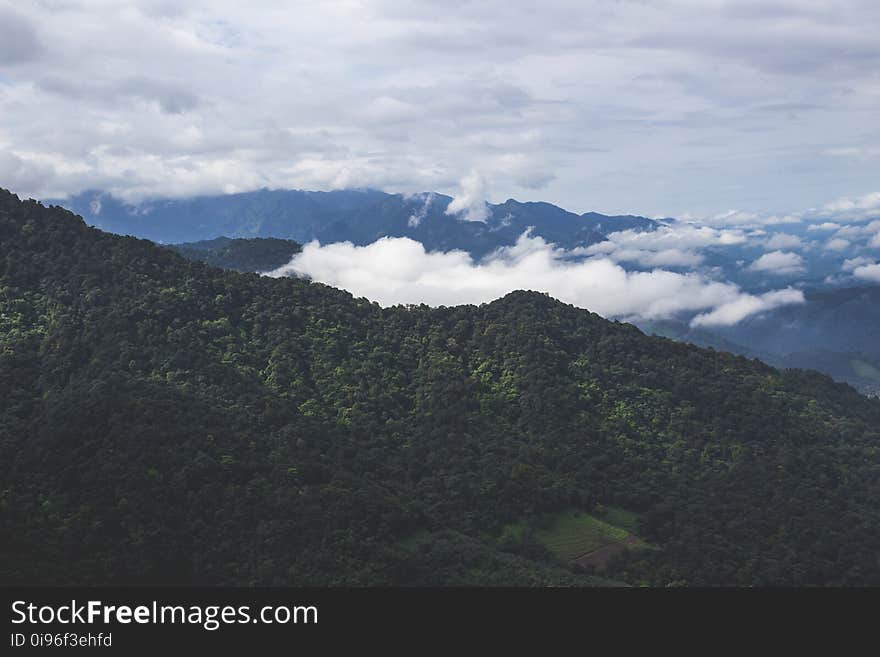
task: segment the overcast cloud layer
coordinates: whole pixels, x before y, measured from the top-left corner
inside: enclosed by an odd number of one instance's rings
[[[483,199],[541,198],[576,211],[632,212],[652,216],[706,216],[733,225],[757,215],[785,220],[787,213],[816,207],[855,222],[880,208],[880,4],[873,0],[796,0],[723,2],[719,0],[480,2],[260,2],[143,0],[139,2],[0,1],[0,185],[29,196],[58,197],[87,188],[103,188],[130,199],[275,187],[316,189],[367,186],[402,192],[433,190],[456,195],[461,218],[480,220]],[[788,252],[797,247],[790,240],[775,249]]]

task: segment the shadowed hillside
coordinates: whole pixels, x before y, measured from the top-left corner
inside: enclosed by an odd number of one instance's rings
[[[603,508],[625,509],[646,549],[623,549],[603,566],[602,577],[637,585],[880,584],[880,464],[877,457],[880,405],[817,373],[775,370],[759,362],[654,337],[534,292],[516,292],[490,304],[449,308],[397,307],[386,309],[320,284],[231,272],[192,262],[149,242],[102,233],[68,212],[0,193],[0,531],[0,579],[3,583],[468,584],[585,584],[601,582],[567,563],[541,542],[540,517],[570,509],[596,514]],[[506,527],[535,525],[511,537]]]
[[[252,238],[248,239],[220,237],[212,240],[171,245],[171,249],[188,259],[227,269],[244,272],[271,271],[288,263],[293,255],[301,250],[301,245],[293,241],[274,238]]]

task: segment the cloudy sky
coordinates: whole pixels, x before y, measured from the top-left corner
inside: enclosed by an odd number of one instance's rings
[[[515,198],[548,200],[574,211],[632,212],[652,216],[720,217],[719,222],[735,224],[739,218],[809,212],[810,207],[857,215],[880,207],[880,4],[874,0],[650,0],[506,2],[269,2],[145,0],[141,1],[0,0],[0,186],[45,199],[98,187],[133,200],[270,187],[317,189],[368,186],[402,192],[478,193],[493,201]],[[798,267],[793,241],[780,241],[761,266]]]

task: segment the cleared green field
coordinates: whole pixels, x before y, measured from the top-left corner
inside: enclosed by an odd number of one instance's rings
[[[601,520],[611,525],[625,529],[629,533],[634,534],[638,534],[638,515],[634,513],[618,507],[608,507],[604,515],[602,515]]]
[[[574,509],[569,509],[542,519],[541,526],[536,532],[535,537],[554,554],[565,561],[570,561],[608,545],[619,543],[630,537],[635,529],[637,519],[635,515],[621,509],[611,508],[601,519]]]

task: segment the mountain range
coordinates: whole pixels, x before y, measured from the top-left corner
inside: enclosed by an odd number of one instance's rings
[[[478,307],[381,306],[319,283],[230,271],[186,259],[170,248],[93,229],[75,215],[0,191],[0,532],[0,581],[4,584],[204,584],[349,585],[478,584],[787,585],[880,584],[880,464],[877,453],[880,404],[816,372],[777,370],[757,361],[652,336],[535,292],[517,292]]]
[[[408,237],[420,242],[429,250],[459,249],[480,257],[500,247],[513,245],[521,234],[531,228],[535,234],[562,247],[570,248],[602,242],[608,233],[624,229],[653,230],[658,224],[649,218],[628,215],[608,216],[591,212],[579,215],[544,202],[519,202],[512,199],[500,204],[487,204],[486,221],[463,221],[447,215],[451,197],[431,192],[411,195],[391,194],[374,190],[318,192],[294,190],[261,190],[255,192],[174,200],[160,200],[128,204],[104,192],[88,191],[57,203],[81,215],[92,225],[119,234],[133,235],[164,243],[203,241],[219,237],[270,237],[294,240],[301,243],[317,240],[324,244],[346,240],[358,245],[368,244],[382,237]]]

